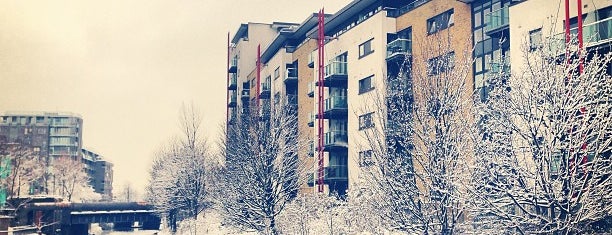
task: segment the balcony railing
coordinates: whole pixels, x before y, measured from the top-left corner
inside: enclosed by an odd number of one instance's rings
[[[504,7],[486,14],[485,17],[486,28],[485,32],[488,34],[496,33],[509,26],[509,8],[510,7],[506,6]]]
[[[612,17],[609,18],[583,25],[583,43],[584,47],[591,47],[607,43],[612,42]],[[556,52],[556,54],[561,54],[565,53],[566,45],[566,37],[564,32],[553,35],[548,38],[551,51]],[[570,43],[578,43],[577,34],[577,27],[570,29]]]
[[[308,123],[307,123],[309,127],[314,127],[314,123],[316,119],[316,114],[312,112],[310,113],[309,114],[309,119]]]
[[[347,97],[345,96],[332,96],[329,98],[325,99],[324,112],[332,111],[340,109],[345,110],[347,109]]]
[[[249,100],[250,98],[250,90],[248,89],[243,89],[241,92],[241,99],[246,100],[244,99]]]
[[[236,57],[235,57],[231,60],[230,67],[228,68],[228,72],[231,73],[236,73],[237,71],[238,58]]]
[[[400,8],[387,11],[387,16],[390,17],[396,18],[406,13],[411,11],[420,6],[430,1],[431,0],[416,0],[411,3],[401,7]]]
[[[334,61],[329,64],[325,66],[325,77],[336,76],[347,76],[347,62],[338,61]]]
[[[312,83],[309,83],[308,87],[308,91],[307,95],[310,97],[314,97],[314,93],[316,85],[316,83],[314,82],[310,82]]]
[[[348,143],[348,139],[346,131],[334,130],[333,130],[324,134],[324,142],[325,150],[327,151],[332,150],[337,147],[346,148]]]
[[[297,84],[298,78],[298,70],[295,68],[287,68],[284,80],[285,84]]]
[[[261,83],[260,98],[265,99],[270,98],[270,83]]]
[[[228,89],[231,90],[236,90],[237,86],[237,77],[235,73],[232,73],[230,76],[230,78],[228,82]]]
[[[410,39],[405,39],[399,38],[387,44],[387,55],[386,59],[389,60],[395,58],[399,56],[403,56],[410,55],[412,52],[412,43]]]
[[[348,167],[345,165],[331,165],[326,167],[325,168],[325,178],[324,176],[325,181],[344,181],[348,179]]]
[[[315,52],[319,53],[316,51],[312,51],[309,56],[308,61],[308,67],[313,68],[314,66],[314,62]]]
[[[237,99],[236,94],[231,94],[229,97],[228,107],[236,107]]]

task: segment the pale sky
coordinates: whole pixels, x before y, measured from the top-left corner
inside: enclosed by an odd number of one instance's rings
[[[56,0],[50,1],[28,0],[0,0],[0,111],[31,111],[74,112],[83,117],[83,146],[102,155],[114,164],[114,193],[117,194],[124,183],[131,182],[141,193],[147,181],[150,162],[158,146],[179,133],[178,118],[181,103],[193,103],[204,112],[205,126],[210,140],[215,140],[225,115],[226,67],[227,32],[234,33],[242,22],[268,22],[277,21],[299,23],[324,6],[326,13],[334,13],[351,0],[253,0],[245,1],[229,0],[223,1],[201,0]]]

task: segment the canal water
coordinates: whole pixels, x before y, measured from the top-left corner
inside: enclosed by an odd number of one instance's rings
[[[96,224],[92,224],[90,227],[90,234],[101,235],[150,235],[157,234],[160,232],[157,230],[141,230],[137,229],[137,228],[131,231],[114,231],[102,230],[101,227]]]

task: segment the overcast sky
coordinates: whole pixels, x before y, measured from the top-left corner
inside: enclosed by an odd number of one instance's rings
[[[351,0],[322,1],[318,0],[246,0],[242,1],[182,0],[56,0],[50,1],[28,0],[0,0],[0,111],[28,111],[73,112],[83,116],[83,145],[102,155],[115,164],[114,193],[126,182],[130,182],[142,190],[147,180],[150,161],[158,146],[178,133],[178,116],[181,103],[193,103],[204,111],[205,125],[210,138],[215,138],[225,115],[226,65],[226,49],[227,31],[233,34],[241,22],[266,22],[279,21],[300,23],[310,14],[324,6],[327,13],[334,13]]]

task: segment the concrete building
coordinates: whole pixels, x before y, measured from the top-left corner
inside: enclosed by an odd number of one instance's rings
[[[448,28],[455,37],[453,44],[457,43],[456,52],[469,51],[471,20],[452,21],[455,16],[470,19],[470,5],[460,1],[427,0],[399,1],[355,0],[336,13],[325,17],[325,55],[324,102],[318,105],[317,73],[317,51],[316,38],[318,33],[316,13],[298,25],[286,25],[270,40],[270,30],[260,30],[262,39],[255,43],[263,46],[262,57],[260,95],[260,104],[265,107],[268,103],[287,98],[293,104],[297,96],[298,128],[302,137],[311,147],[299,156],[315,166],[316,159],[318,130],[316,110],[322,104],[325,132],[321,137],[324,141],[325,191],[343,195],[350,186],[359,184],[361,168],[369,150],[364,148],[363,131],[374,126],[371,121],[375,116],[384,118],[385,110],[371,110],[371,97],[384,92],[389,73],[397,72],[394,59],[398,59],[397,55],[412,54],[412,38],[427,40],[427,36]],[[243,72],[236,76],[236,84],[246,83],[240,93],[245,93],[245,87],[256,88],[254,82],[257,72],[254,64],[257,50],[253,42],[241,40],[249,28],[249,35],[257,34],[250,24],[243,24],[233,38],[230,55],[230,90],[237,88],[231,85],[238,71],[251,71],[242,79]],[[230,122],[238,115],[231,112],[247,105],[244,101],[254,102],[257,96],[252,92],[248,95],[242,95],[243,101],[240,105],[230,92],[228,118]],[[317,175],[314,171],[308,186],[303,187],[303,192],[312,191]],[[246,55],[251,63],[243,65],[237,60],[245,59]],[[439,25],[444,22],[446,27]]]
[[[52,161],[54,157],[68,156],[77,159],[80,155],[80,150],[82,146],[82,118],[78,115],[70,113],[24,112],[8,112],[0,115],[0,137],[10,142],[19,142],[33,147],[43,156],[47,156],[47,166]]]
[[[510,48],[510,54],[517,55],[510,57],[509,64],[512,64],[511,73],[520,73],[523,69],[524,62],[522,54],[525,48],[529,49],[534,48],[541,47],[543,43],[548,43],[557,50],[560,56],[564,53],[565,22],[564,7],[564,0],[530,0],[511,6],[508,11],[510,17],[507,24],[509,32],[514,36],[509,40]],[[584,45],[590,53],[596,51],[601,54],[609,53],[612,43],[612,1],[606,0],[594,0],[592,1],[582,1],[583,25],[583,33]],[[577,14],[577,1],[570,1],[570,27],[573,41],[577,38],[576,34],[578,25]],[[514,17],[512,16],[528,15],[531,17]],[[611,66],[609,66],[608,73],[612,74]]]
[[[297,106],[298,128],[303,140],[312,146],[298,156],[310,164],[316,165],[318,132],[317,112],[319,105],[323,106],[324,131],[321,137],[324,141],[325,191],[344,194],[348,188],[359,184],[361,169],[367,165],[369,150],[362,133],[370,128],[383,128],[374,124],[372,120],[386,119],[386,110],[373,107],[373,97],[382,97],[386,90],[387,80],[399,71],[398,61],[407,59],[412,62],[410,66],[421,66],[420,71],[430,69],[432,60],[443,57],[451,57],[459,61],[473,61],[466,81],[468,89],[464,97],[471,100],[474,93],[484,101],[490,89],[488,79],[501,70],[508,71],[521,64],[520,54],[521,46],[527,40],[537,44],[539,38],[552,36],[563,29],[563,24],[550,25],[545,22],[557,17],[560,22],[562,16],[555,13],[562,0],[420,0],[398,1],[354,0],[337,12],[325,17],[325,22],[324,101],[319,103],[317,56],[317,15],[313,14],[300,24],[275,23],[271,24],[243,24],[233,38],[230,51],[230,92],[230,102],[228,116],[229,122],[238,116],[236,111],[248,107],[248,103],[257,102],[265,108],[268,104],[284,99]],[[612,2],[604,0],[584,1],[585,26],[599,34],[594,40],[588,41],[587,47],[596,47],[600,50],[608,49],[612,33],[610,19]],[[444,55],[427,49],[428,43],[435,41],[438,37],[447,37],[450,47]],[[255,89],[257,45],[261,45],[260,94],[248,91]],[[303,187],[303,192],[310,192],[316,184],[317,172],[312,172],[311,182]],[[232,97],[241,94],[242,102]],[[571,24],[576,25],[575,12]],[[530,17],[513,17],[527,14]]]
[[[60,157],[70,157],[73,159],[80,159],[81,155],[80,151],[82,144],[82,118],[78,115],[70,113],[29,112],[28,112],[7,112],[0,115],[0,140],[9,143],[17,143],[31,147],[44,161],[42,167],[49,167],[55,158]],[[44,187],[42,181],[39,186],[34,184],[30,193],[41,193],[45,191]]]
[[[96,153],[86,149],[82,149],[82,160],[84,164],[85,169],[89,177],[89,183],[93,188],[95,192],[101,194],[103,200],[110,200],[114,197],[112,197],[113,169],[113,164],[103,159],[103,157]]]

